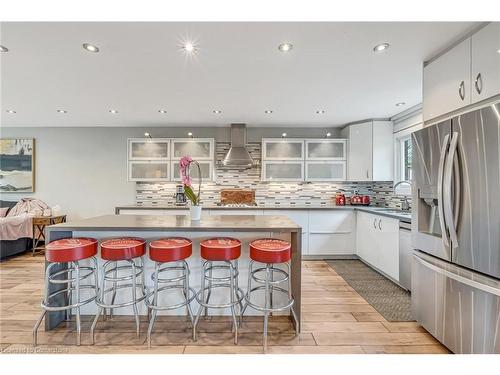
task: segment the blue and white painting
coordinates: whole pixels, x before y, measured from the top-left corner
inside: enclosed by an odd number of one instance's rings
[[[0,192],[34,192],[34,139],[0,139]]]

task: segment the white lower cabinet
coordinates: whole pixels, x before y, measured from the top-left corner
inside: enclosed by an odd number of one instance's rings
[[[302,227],[302,255],[309,255],[309,214],[308,210],[302,210],[298,209],[296,210],[264,210],[264,215],[272,216],[279,215],[283,215],[287,216],[297,224]]]
[[[357,218],[356,241],[357,254],[361,259],[373,266],[395,280],[399,282],[399,220],[373,214],[357,211]]]
[[[337,209],[335,210],[309,210],[309,250],[308,255],[351,255],[355,254],[356,219],[354,210],[343,210]]]

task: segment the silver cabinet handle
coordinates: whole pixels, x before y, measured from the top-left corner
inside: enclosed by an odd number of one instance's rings
[[[481,94],[483,87],[482,78],[481,73],[478,73],[475,80],[475,88],[478,94]]]
[[[438,167],[437,197],[438,199],[438,214],[442,237],[443,242],[446,248],[450,247],[449,246],[449,240],[444,217],[443,200],[443,177],[444,165],[446,157],[446,153],[449,141],[449,134],[446,134],[444,138],[443,143],[441,147],[441,152]]]
[[[454,247],[458,247],[458,235],[456,229],[455,217],[454,217],[452,205],[452,181],[454,161],[456,153],[459,135],[458,131],[453,133],[452,139],[450,143],[449,154],[446,163],[444,175],[443,191],[444,193],[444,210],[446,221],[448,224],[448,228],[452,242]]]
[[[381,229],[382,231],[381,224],[381,220],[383,219],[379,219],[378,226],[380,231]]]
[[[462,82],[460,83],[458,92],[461,99],[462,100],[464,100],[465,96],[465,85],[464,81],[460,81]]]
[[[376,225],[376,220],[378,219],[374,218],[373,225],[375,230],[377,228]]]
[[[369,172],[367,169],[366,173],[366,177],[369,178]]]

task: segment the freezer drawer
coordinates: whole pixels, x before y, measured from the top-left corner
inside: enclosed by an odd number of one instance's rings
[[[477,274],[462,268],[416,251],[413,255],[412,262],[412,313],[414,318],[437,339],[455,353],[500,353],[500,281]]]

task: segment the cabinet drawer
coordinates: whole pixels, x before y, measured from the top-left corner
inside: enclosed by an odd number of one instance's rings
[[[350,255],[355,254],[354,243],[354,235],[350,233],[339,234],[323,233],[309,233],[309,255]]]
[[[264,215],[271,216],[285,215],[296,223],[301,226],[303,235],[309,232],[309,212],[306,210],[264,210]]]
[[[355,212],[347,209],[345,210],[330,210],[324,211],[314,210],[310,210],[309,215],[309,233],[335,233],[337,234],[350,233],[354,232],[355,226]]]

